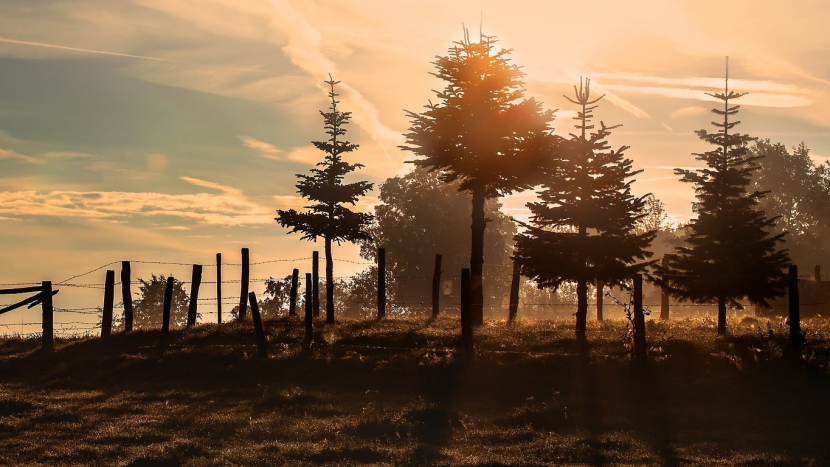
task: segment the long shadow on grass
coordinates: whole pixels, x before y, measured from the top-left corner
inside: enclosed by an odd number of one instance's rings
[[[581,375],[580,381],[581,387],[577,386],[577,391],[585,398],[585,413],[588,430],[588,444],[596,447],[599,443],[599,428],[601,425],[597,409],[598,403],[597,393],[596,389],[598,384],[594,372],[594,367],[591,363],[590,358],[590,350],[588,342],[585,335],[578,336],[574,343],[576,353],[580,363]],[[604,454],[595,449],[591,460],[594,465],[601,466],[606,465],[607,461]]]
[[[633,387],[632,396],[637,399],[633,405],[638,428],[644,441],[651,444],[658,454],[661,467],[673,467],[679,463],[676,453],[671,443],[673,430],[671,421],[667,414],[668,410],[662,383],[654,367],[646,363],[633,367],[632,383]]]

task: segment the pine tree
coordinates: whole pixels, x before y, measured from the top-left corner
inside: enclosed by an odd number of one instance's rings
[[[311,175],[296,174],[299,180],[296,186],[300,195],[315,204],[304,207],[308,210],[302,213],[295,210],[278,210],[277,222],[282,226],[291,229],[288,233],[303,232],[302,240],[316,240],[319,236],[325,240],[326,269],[326,323],[334,323],[334,289],[332,243],[353,242],[371,239],[364,229],[372,222],[372,215],[351,211],[345,204],[354,205],[360,197],[373,188],[373,184],[365,181],[343,184],[344,175],[364,166],[360,164],[351,164],[343,160],[342,154],[351,152],[357,149],[358,145],[341,139],[351,118],[351,112],[340,112],[337,107],[335,85],[340,82],[331,79],[325,83],[331,87],[329,94],[331,102],[330,112],[319,111],[324,120],[324,127],[330,138],[325,141],[312,141],[313,145],[326,154],[324,160],[316,164],[317,168],[311,169]]]
[[[757,138],[731,130],[741,121],[731,121],[730,117],[737,114],[740,106],[730,103],[745,94],[728,90],[728,60],[724,92],[708,95],[723,102],[723,110],[715,108],[711,111],[722,118],[722,123],[711,122],[718,130],[712,134],[703,129],[696,131],[698,138],[716,147],[710,151],[695,155],[696,159],[705,163],[707,167],[695,171],[675,169],[682,182],[694,184],[696,195],[692,210],[699,215],[688,224],[686,245],[677,248],[675,254],[668,256],[667,268],[657,268],[661,283],[668,286],[670,293],[681,299],[701,303],[718,302],[718,335],[726,334],[726,305],[739,306],[738,300],[744,297],[757,304],[767,305],[766,299],[783,295],[786,279],[783,269],[790,263],[787,251],[777,249],[785,234],[771,235],[777,218],[768,218],[758,205],[765,193],[747,191],[759,157],[751,155],[748,144]]]
[[[478,42],[471,42],[465,29],[463,40],[455,43],[446,56],[436,56],[434,76],[446,81],[445,89],[435,92],[441,103],[426,105],[427,110],[420,114],[407,111],[411,124],[404,148],[423,158],[412,161],[417,166],[439,171],[444,182],[459,181],[459,191],[472,193],[472,235],[470,260],[471,278],[471,310],[474,324],[483,323],[483,288],[482,284],[484,235],[486,224],[484,213],[484,200],[532,187],[541,161],[550,152],[546,150],[551,140],[547,133],[553,112],[543,112],[539,103],[532,99],[524,99],[523,74],[517,66],[509,63],[509,50],[495,48],[495,38],[480,33]]]
[[[522,274],[532,278],[540,288],[557,288],[565,281],[577,282],[577,297],[576,332],[578,337],[584,337],[587,318],[587,286],[600,280],[609,285],[621,284],[652,263],[643,261],[652,255],[646,250],[655,235],[654,231],[636,233],[637,221],[644,216],[645,197],[635,198],[631,193],[629,179],[640,172],[632,170],[632,161],[624,157],[625,145],[614,152],[605,140],[613,128],[601,122],[599,130],[590,133],[592,114],[602,96],[594,100],[590,99],[590,79],[575,89],[576,99],[565,98],[582,108],[576,117],[578,134],[571,134],[571,139],[561,142],[559,159],[546,176],[539,196],[540,202],[527,203],[532,214],[530,224],[521,224],[527,229],[517,236],[515,259],[520,266]]]

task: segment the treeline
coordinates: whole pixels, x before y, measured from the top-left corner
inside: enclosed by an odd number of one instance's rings
[[[728,62],[723,92],[708,94],[721,102],[713,131],[699,130],[696,134],[713,149],[694,156],[706,166],[696,171],[676,169],[679,179],[695,187],[694,219],[682,226],[668,226],[661,202],[654,195],[633,196],[631,187],[638,172],[626,154],[627,146],[613,148],[606,142],[614,127],[593,120],[602,97],[591,94],[590,80],[580,80],[567,100],[577,109],[573,133],[566,137],[553,134],[554,113],[525,95],[522,70],[509,59],[510,50],[496,48],[495,38],[481,34],[476,42],[466,36],[433,62],[435,73],[445,84],[421,112],[406,111],[411,123],[402,149],[411,152],[416,169],[407,175],[389,179],[380,186],[380,204],[371,216],[351,209],[373,186],[367,182],[343,183],[344,177],[363,165],[345,162],[342,156],[359,148],[344,138],[352,114],[339,110],[334,78],[329,80],[331,108],[322,114],[328,140],[312,142],[325,156],[309,174],[298,174],[297,192],[310,202],[305,211],[279,210],[277,221],[306,240],[324,239],[326,259],[326,321],[335,322],[335,280],[331,251],[331,242],[357,242],[363,257],[372,261],[379,245],[395,253],[388,266],[400,301],[414,301],[423,294],[403,278],[428,277],[432,254],[445,254],[444,270],[470,267],[472,322],[483,322],[485,302],[502,301],[513,264],[540,289],[555,291],[567,283],[577,286],[576,333],[585,335],[589,285],[627,287],[634,275],[641,275],[683,301],[718,304],[718,333],[726,333],[726,309],[745,299],[762,306],[784,293],[787,277],[784,271],[793,260],[827,258],[829,250],[826,219],[830,208],[830,164],[815,165],[804,143],[789,153],[785,147],[738,132],[736,100],[744,94],[729,89]],[[526,205],[532,215],[527,223],[511,220],[500,211],[500,196],[533,189],[538,198]],[[360,294],[361,276],[356,276],[344,293]],[[365,280],[376,274],[366,270]]]

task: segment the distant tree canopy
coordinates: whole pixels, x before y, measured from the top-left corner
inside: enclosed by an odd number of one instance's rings
[[[162,323],[164,299],[167,280],[167,276],[153,274],[149,280],[138,278],[141,284],[139,288],[140,298],[134,302],[134,325],[138,328],[160,327]],[[183,326],[187,324],[187,318],[189,298],[182,282],[174,279],[173,291],[171,305],[171,312],[170,323],[171,327]]]
[[[288,275],[279,280],[270,277],[264,281],[265,286],[265,290],[258,305],[262,316],[275,316],[280,313],[282,309],[287,309],[289,304],[292,276]],[[300,293],[297,295],[299,300]],[[298,281],[298,290],[299,288],[299,279]]]
[[[372,189],[373,184],[365,181],[344,184],[343,180],[346,175],[363,166],[362,164],[351,164],[343,160],[342,154],[354,151],[359,146],[340,138],[347,132],[345,127],[351,118],[351,113],[338,111],[335,87],[339,82],[331,79],[325,82],[332,88],[329,94],[331,101],[330,112],[320,112],[324,120],[324,127],[330,138],[325,141],[313,141],[314,146],[325,153],[325,159],[317,164],[317,168],[311,169],[311,175],[296,174],[300,180],[297,184],[298,192],[302,197],[314,203],[306,207],[307,211],[301,212],[294,210],[278,210],[277,220],[280,225],[291,229],[288,233],[303,232],[302,240],[315,240],[321,236],[325,241],[326,269],[326,323],[334,323],[334,294],[335,286],[333,273],[332,242],[355,242],[371,239],[364,229],[373,221],[371,215],[350,210],[346,205],[355,205],[359,197]]]
[[[645,198],[632,196],[630,178],[640,172],[632,170],[632,161],[624,157],[625,146],[613,151],[605,141],[611,129],[602,123],[597,131],[590,133],[592,113],[601,97],[591,101],[590,80],[585,80],[575,91],[575,99],[568,99],[581,107],[576,118],[578,134],[572,134],[571,139],[560,143],[559,156],[545,175],[538,201],[527,204],[532,214],[529,224],[522,224],[526,231],[516,236],[516,259],[523,275],[533,278],[539,287],[556,289],[564,282],[577,282],[576,333],[584,336],[587,320],[587,287],[600,280],[609,285],[621,284],[650,265],[645,259],[652,254],[646,250],[656,234],[653,230],[636,233],[638,221],[644,217]]]
[[[436,93],[439,103],[430,102],[423,113],[406,112],[412,121],[403,148],[420,157],[412,162],[419,167],[438,171],[443,182],[458,182],[458,189],[472,195],[472,232],[470,261],[471,277],[471,312],[475,323],[482,323],[484,294],[482,283],[484,256],[485,200],[534,186],[538,181],[539,168],[550,155],[550,146],[554,140],[547,135],[553,112],[545,112],[534,99],[524,99],[523,74],[518,66],[509,63],[509,49],[496,50],[494,37],[480,34],[478,42],[472,42],[466,29],[465,38],[450,48],[447,55],[437,57],[433,63],[436,68],[435,76],[445,81],[445,87]]]
[[[643,199],[643,215],[635,223],[635,231],[638,233],[671,231],[673,228],[669,221],[668,215],[665,209],[665,204],[653,194],[648,194]]]
[[[809,149],[803,142],[790,153],[784,145],[772,142],[768,139],[755,142],[751,149],[753,157],[757,157],[758,170],[753,173],[750,189],[755,191],[768,192],[760,201],[759,205],[767,215],[776,218],[774,231],[778,233],[787,232],[786,242],[789,254],[794,263],[806,266],[830,263],[830,173],[830,162],[820,166],[812,160],[809,154]]]
[[[750,154],[749,145],[755,138],[731,130],[740,122],[729,119],[738,113],[740,107],[730,103],[745,94],[728,90],[728,71],[724,92],[709,95],[723,102],[723,109],[713,109],[714,113],[722,117],[722,123],[712,122],[719,130],[711,134],[704,129],[696,132],[701,140],[716,147],[710,151],[695,155],[696,159],[705,163],[707,167],[695,171],[676,169],[675,173],[682,176],[681,181],[695,185],[696,199],[692,209],[699,215],[690,222],[686,230],[686,244],[676,249],[675,254],[667,255],[669,267],[657,269],[662,281],[680,299],[703,303],[718,302],[718,335],[726,334],[726,305],[739,306],[737,300],[745,297],[755,303],[766,304],[766,300],[783,294],[786,278],[783,270],[789,263],[787,252],[778,248],[784,234],[771,234],[777,219],[767,217],[759,204],[764,194],[760,192],[747,192],[759,158]]]
[[[458,295],[460,269],[469,265],[470,238],[468,223],[459,222],[469,211],[470,195],[458,191],[459,182],[444,183],[439,173],[417,168],[405,176],[390,178],[380,185],[380,204],[375,207],[375,223],[368,229],[377,244],[387,247],[387,269],[391,274],[392,281],[388,285],[395,290],[396,301],[403,303],[429,303],[435,254],[442,254],[443,276],[453,288],[451,293]],[[484,207],[489,226],[484,239],[484,253],[493,269],[484,279],[486,294],[485,303],[491,304],[500,303],[507,295],[512,267],[510,257],[512,252],[515,227],[511,219],[501,211],[497,199],[486,200]],[[361,256],[372,261],[376,260],[375,243],[365,242],[361,246]]]

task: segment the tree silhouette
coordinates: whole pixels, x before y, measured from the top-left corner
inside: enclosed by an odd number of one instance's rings
[[[479,324],[483,321],[483,288],[482,284],[485,220],[484,209],[485,200],[532,187],[538,181],[534,179],[543,158],[549,156],[551,140],[547,133],[553,112],[541,111],[541,105],[533,99],[524,99],[523,75],[518,66],[509,63],[509,49],[495,50],[495,37],[479,34],[479,42],[471,42],[465,29],[463,41],[455,42],[446,56],[438,56],[433,63],[438,71],[432,74],[445,81],[446,86],[435,94],[442,101],[434,105],[431,101],[423,113],[406,112],[412,121],[405,145],[400,147],[422,157],[411,162],[420,167],[438,171],[444,182],[459,181],[458,189],[472,194],[471,281],[471,311],[474,323]]]
[[[718,302],[718,335],[726,334],[726,305],[740,306],[736,300],[746,297],[754,303],[768,305],[766,299],[782,295],[786,284],[786,276],[783,271],[790,261],[786,251],[777,248],[783,237],[783,233],[775,235],[769,233],[776,223],[776,218],[768,218],[758,205],[765,193],[757,191],[748,194],[747,189],[757,165],[758,156],[750,155],[748,144],[756,138],[730,130],[740,123],[729,118],[738,113],[740,107],[729,103],[745,94],[728,90],[728,61],[724,92],[709,95],[723,102],[723,110],[715,108],[712,112],[722,117],[722,123],[711,122],[718,130],[713,134],[703,129],[696,132],[700,139],[714,146],[713,150],[695,155],[697,160],[704,162],[708,167],[694,171],[675,169],[675,173],[682,176],[681,181],[694,184],[696,195],[692,210],[699,215],[688,224],[686,245],[677,248],[675,254],[669,255],[666,269],[658,268],[659,281],[668,286],[671,293],[680,299],[703,303]]]
[[[134,302],[134,323],[137,328],[161,327],[167,277],[163,275],[157,276],[153,273],[150,280],[138,279],[141,284],[139,288],[140,298]],[[171,305],[170,326],[175,327],[184,326],[187,322],[187,318],[189,299],[182,282],[174,279],[173,291]]]
[[[418,168],[403,176],[389,178],[379,186],[381,204],[375,206],[375,223],[368,229],[376,243],[395,253],[387,256],[387,271],[391,274],[394,284],[388,282],[387,286],[395,289],[396,300],[405,303],[430,302],[434,254],[442,254],[442,268],[449,277],[444,281],[451,281],[456,295],[460,289],[459,280],[452,280],[459,270],[469,264],[470,234],[469,227],[456,221],[470,210],[470,195],[458,191],[458,182],[444,183],[437,172]],[[507,297],[510,284],[509,279],[512,269],[510,258],[513,248],[514,222],[502,212],[496,198],[485,202],[485,216],[490,220],[484,245],[484,252],[490,262],[499,265],[499,273],[483,277],[488,300],[494,302]],[[376,261],[376,250],[374,242],[364,242],[361,246],[361,256],[369,260]]]
[[[769,139],[755,142],[751,149],[753,155],[761,157],[758,161],[758,169],[753,174],[749,189],[768,193],[760,202],[760,207],[767,215],[777,217],[774,233],[788,232],[786,239],[789,254],[795,264],[826,264],[830,259],[830,229],[826,221],[830,215],[830,186],[826,185],[824,166],[817,165],[809,155],[810,150],[803,142],[789,152],[783,144],[770,142]]]
[[[324,127],[330,138],[325,141],[313,141],[314,146],[326,154],[324,160],[316,164],[317,168],[311,169],[311,175],[296,174],[300,181],[296,185],[299,195],[315,203],[304,207],[308,210],[302,213],[295,210],[278,210],[277,222],[282,226],[291,229],[288,233],[303,232],[302,240],[315,240],[321,236],[325,241],[326,269],[326,323],[334,323],[334,280],[333,273],[332,242],[340,243],[344,241],[353,242],[370,239],[364,229],[371,223],[373,215],[351,211],[345,204],[355,205],[358,198],[374,187],[372,183],[364,181],[347,184],[342,183],[345,175],[364,166],[360,164],[349,164],[342,159],[342,154],[354,151],[359,146],[338,138],[346,134],[345,126],[351,118],[351,112],[341,112],[337,108],[335,85],[340,82],[331,79],[325,83],[331,87],[329,94],[331,101],[330,112],[320,112],[324,120]]]
[[[576,99],[565,98],[582,107],[576,118],[579,133],[560,143],[560,157],[545,176],[538,202],[527,203],[532,214],[530,224],[521,223],[527,230],[517,236],[515,259],[519,264],[523,275],[533,278],[540,288],[558,288],[565,280],[577,283],[577,298],[576,331],[578,336],[584,336],[587,318],[587,286],[601,280],[608,285],[618,285],[644,269],[651,263],[639,261],[652,255],[646,250],[655,235],[654,231],[635,233],[638,221],[644,216],[645,197],[635,198],[630,191],[631,177],[641,172],[632,170],[632,161],[624,157],[625,145],[614,152],[605,141],[612,128],[601,122],[599,130],[590,134],[592,113],[601,97],[590,100],[590,80],[575,89]]]
[[[288,275],[281,279],[277,279],[270,277],[264,281],[265,289],[258,304],[260,313],[263,317],[268,316],[275,316],[279,314],[283,308],[287,308],[290,300],[290,295],[292,276]]]

